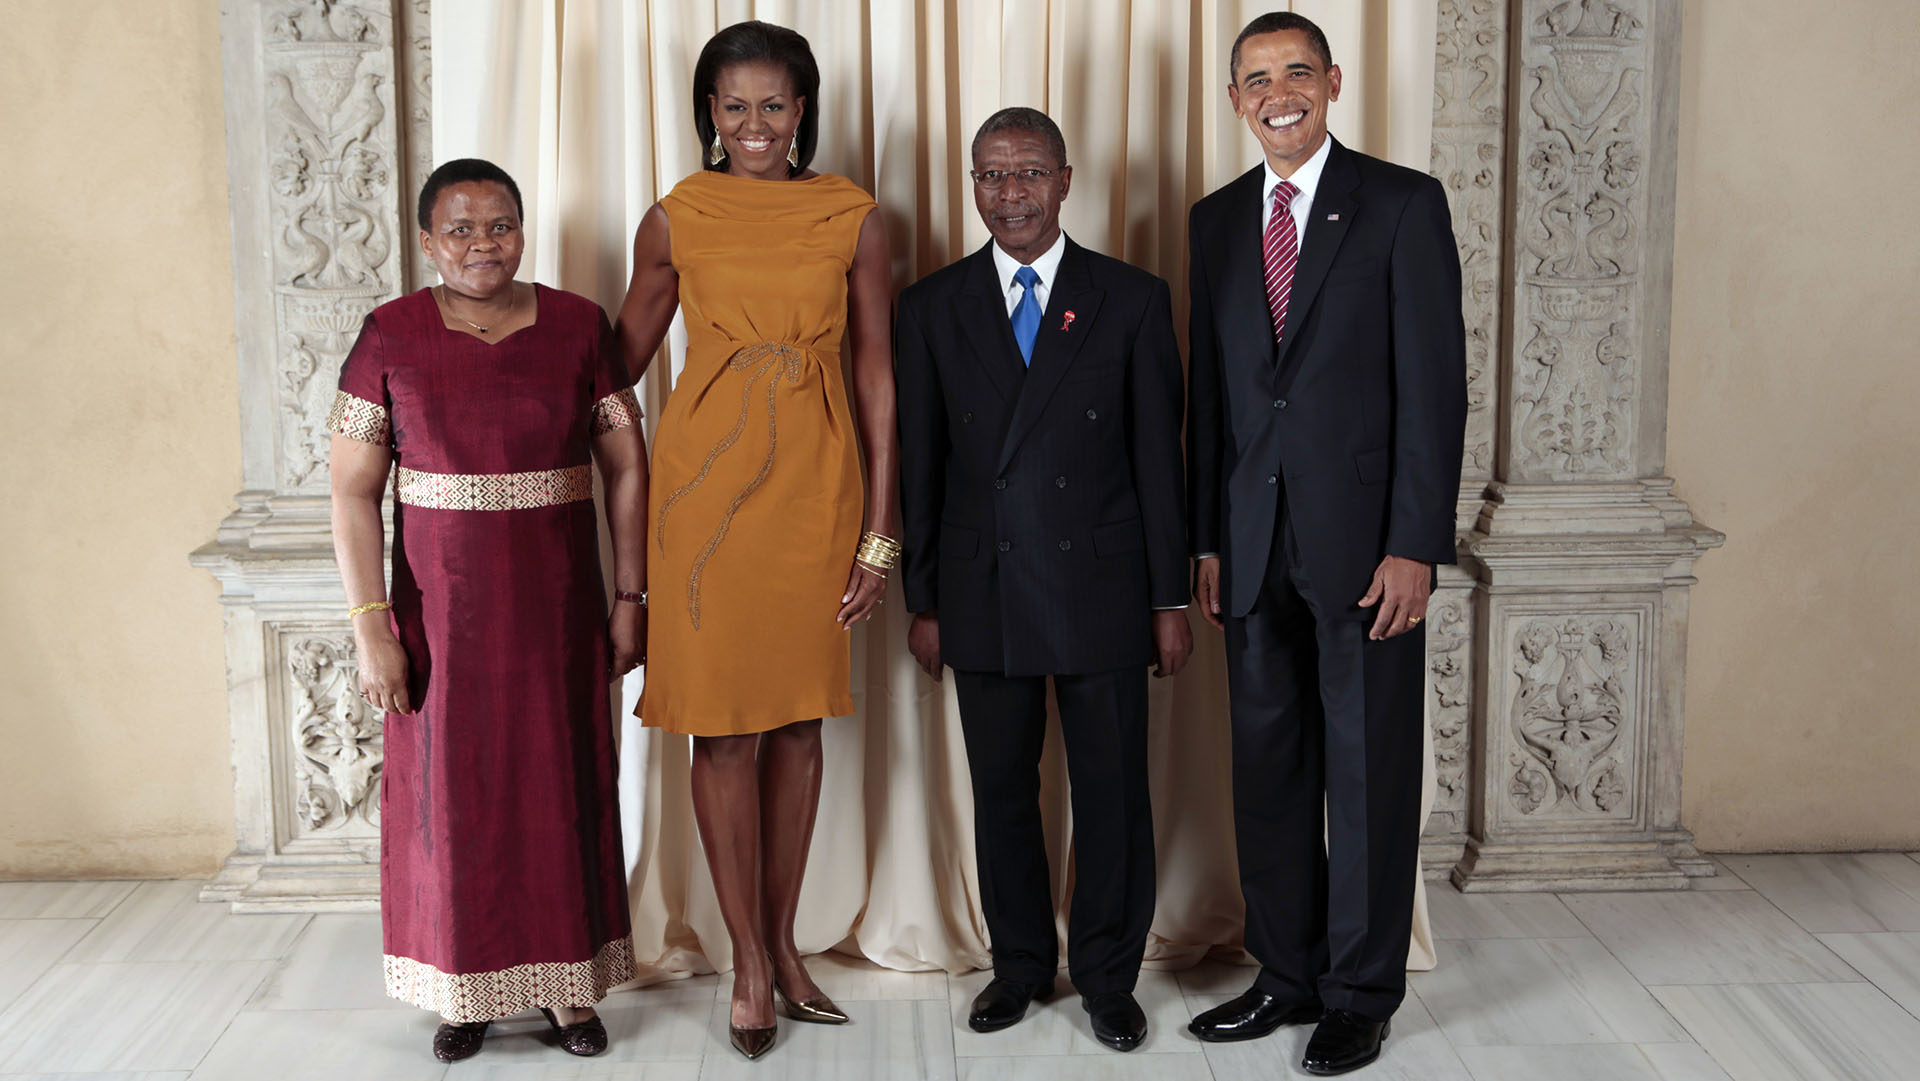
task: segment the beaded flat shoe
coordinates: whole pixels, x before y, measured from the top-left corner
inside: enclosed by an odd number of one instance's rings
[[[481,1050],[485,1034],[492,1022],[453,1023],[443,1022],[436,1030],[432,1043],[433,1053],[438,1060],[450,1063],[470,1058]]]
[[[561,1047],[569,1053],[580,1057],[592,1057],[604,1052],[608,1046],[608,1035],[602,1020],[598,1015],[563,1027],[549,1008],[541,1007],[540,1011],[558,1035],[558,1041]]]

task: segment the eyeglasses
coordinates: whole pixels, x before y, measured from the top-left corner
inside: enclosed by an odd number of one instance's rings
[[[1009,179],[1017,179],[1029,185],[1037,184],[1052,177],[1062,170],[1057,169],[1027,168],[1009,171],[996,170],[970,171],[970,175],[975,182],[984,188],[991,190],[1000,189]]]

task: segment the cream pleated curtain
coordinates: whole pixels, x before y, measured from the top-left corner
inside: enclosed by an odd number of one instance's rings
[[[643,212],[702,163],[688,104],[698,50],[717,28],[756,17],[807,35],[821,68],[817,169],[846,175],[876,195],[890,235],[900,287],[986,243],[965,173],[972,131],[997,108],[1023,104],[1048,112],[1064,130],[1075,175],[1062,223],[1077,242],[1151,270],[1174,284],[1177,324],[1185,326],[1185,213],[1194,201],[1259,161],[1251,134],[1232,117],[1225,90],[1230,43],[1247,20],[1284,4],[1110,0],[443,0],[432,5],[435,158],[488,157],[515,175],[527,200],[529,251],[520,276],[581,293],[615,312],[626,287],[633,233]],[[970,789],[952,684],[927,680],[904,649],[905,615],[895,588],[881,618],[853,632],[855,715],[825,724],[825,783],[797,929],[803,951],[837,948],[897,969],[969,970],[991,964],[974,871]],[[1234,861],[1223,643],[1195,614],[1195,660],[1180,678],[1152,683],[1150,734],[1159,893],[1148,961],[1178,968],[1211,953],[1237,954],[1242,908]],[[630,715],[640,675],[624,687],[622,793],[636,944],[647,982],[732,965],[690,808],[687,739],[640,728]],[[1289,5],[1325,28],[1345,81],[1329,125],[1346,144],[1424,170],[1429,166],[1435,30],[1435,0],[1299,0]],[[1042,765],[1056,895],[1063,900],[1072,882],[1065,773],[1056,729]],[[679,324],[640,388],[648,414],[657,416],[683,358]],[[1409,967],[1430,968],[1434,958],[1422,892]]]

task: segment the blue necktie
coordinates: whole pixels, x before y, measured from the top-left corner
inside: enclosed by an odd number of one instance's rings
[[[1024,294],[1011,314],[1012,328],[1025,363],[1030,367],[1033,348],[1041,321],[1042,313],[1035,291],[1039,279],[1037,273],[1029,266],[1021,266],[1014,276],[1015,282],[1024,287]]]

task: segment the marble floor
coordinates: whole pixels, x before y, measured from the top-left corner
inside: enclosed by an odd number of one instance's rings
[[[832,954],[814,959],[816,979],[855,1019],[842,1029],[784,1023],[776,1050],[749,1064],[725,1045],[728,978],[711,976],[614,996],[603,1006],[614,1044],[601,1059],[573,1060],[548,1042],[542,1024],[521,1019],[497,1026],[480,1056],[449,1069],[429,1056],[432,1017],[382,998],[376,916],[238,916],[197,901],[194,882],[0,883],[0,1080],[225,1081],[605,1081],[948,1079],[952,1081],[1243,1081],[1298,1076],[1304,1028],[1246,1044],[1202,1045],[1184,1030],[1189,1017],[1245,988],[1251,970],[1220,964],[1143,975],[1137,992],[1152,1026],[1146,1045],[1128,1056],[1107,1052],[1091,1039],[1075,996],[1060,996],[1005,1032],[982,1036],[964,1028],[965,1007],[986,974],[894,973]],[[1357,1076],[1383,1081],[1887,1081],[1920,1078],[1920,853],[1724,856],[1721,876],[1685,894],[1462,895],[1442,887],[1430,894],[1441,959],[1436,971],[1415,975],[1380,1062]]]

